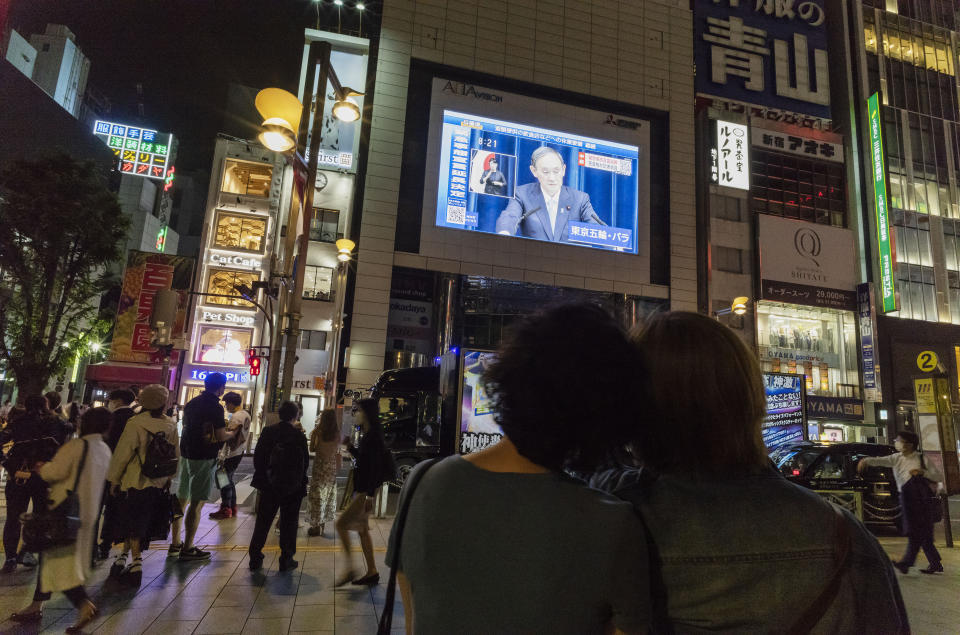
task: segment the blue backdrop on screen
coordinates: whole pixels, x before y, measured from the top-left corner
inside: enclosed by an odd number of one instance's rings
[[[441,144],[436,221],[437,226],[497,234],[498,218],[501,230],[537,239],[632,253],[637,252],[638,184],[638,147],[515,123],[445,110]],[[559,196],[559,216],[550,229],[553,236],[531,236],[524,223],[530,218],[530,225],[542,227],[549,222],[539,185],[530,168],[532,153],[541,146],[548,146],[559,153],[565,165],[564,190]],[[512,218],[509,211],[501,218],[511,201],[517,213]]]
[[[766,397],[767,413],[762,426],[762,435],[764,444],[769,450],[786,443],[804,441],[805,415],[803,400],[805,385],[805,375],[773,373],[763,373]]]

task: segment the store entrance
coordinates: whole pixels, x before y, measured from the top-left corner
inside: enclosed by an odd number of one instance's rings
[[[321,396],[302,395],[298,397],[298,402],[302,409],[301,423],[308,440],[316,424],[317,419],[321,411]]]

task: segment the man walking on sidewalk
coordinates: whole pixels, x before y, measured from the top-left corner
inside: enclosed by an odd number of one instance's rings
[[[222,444],[233,438],[234,434],[226,430],[225,413],[220,401],[225,389],[226,377],[220,373],[209,373],[204,381],[206,390],[185,405],[181,441],[181,458],[178,469],[179,485],[177,495],[184,510],[184,538],[182,544],[177,544],[180,534],[180,519],[173,520],[172,540],[167,556],[179,555],[180,561],[203,560],[210,558],[210,552],[203,551],[194,546],[194,540],[204,502],[210,498],[219,451]]]

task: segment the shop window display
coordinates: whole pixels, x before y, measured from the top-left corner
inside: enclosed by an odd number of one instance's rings
[[[805,375],[807,394],[837,397],[860,397],[860,386],[855,314],[851,312],[766,302],[760,302],[758,306],[758,338],[761,365],[764,372],[779,372]]]
[[[265,198],[269,196],[273,171],[272,166],[231,159],[226,159],[222,187],[222,192]]]
[[[214,246],[218,248],[263,253],[267,224],[267,218],[263,217],[235,214],[222,211],[218,211],[216,219],[215,230]]]
[[[253,304],[237,296],[236,285],[245,285],[252,288],[253,283],[261,278],[257,272],[241,271],[224,269],[211,270],[209,274],[206,292],[212,294],[218,294],[213,296],[205,296],[204,303],[211,304],[253,308]],[[217,297],[226,295],[235,297]]]
[[[217,364],[237,366],[245,365],[247,361],[246,354],[252,343],[253,331],[249,329],[226,328],[215,326],[201,327],[195,351],[195,362],[206,364]]]

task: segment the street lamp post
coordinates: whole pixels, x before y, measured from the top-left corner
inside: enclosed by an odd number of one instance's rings
[[[336,294],[336,307],[332,327],[334,338],[331,347],[331,353],[328,361],[331,370],[328,374],[330,381],[325,385],[326,403],[336,404],[340,349],[342,342],[343,318],[343,312],[345,300],[346,278],[347,271],[355,243],[347,238],[336,240],[338,251],[338,278]]]
[[[278,89],[268,88],[257,95],[257,109],[266,117],[259,139],[271,150],[286,152],[293,149],[294,120],[300,121],[295,146],[303,157],[311,120],[313,129],[308,155],[306,181],[303,198],[303,226],[297,242],[297,255],[295,274],[285,313],[287,323],[280,391],[282,399],[290,399],[299,338],[307,253],[309,248],[309,215],[312,210],[316,186],[326,88],[328,81],[332,84],[337,100],[331,110],[334,116],[341,121],[351,122],[360,118],[359,106],[350,98],[363,94],[341,84],[330,63],[331,47],[329,42],[315,41],[310,44],[304,97],[309,99],[316,92],[317,100],[311,117],[299,116],[302,111],[294,113],[292,108],[295,97]],[[297,230],[288,224],[288,232]]]

